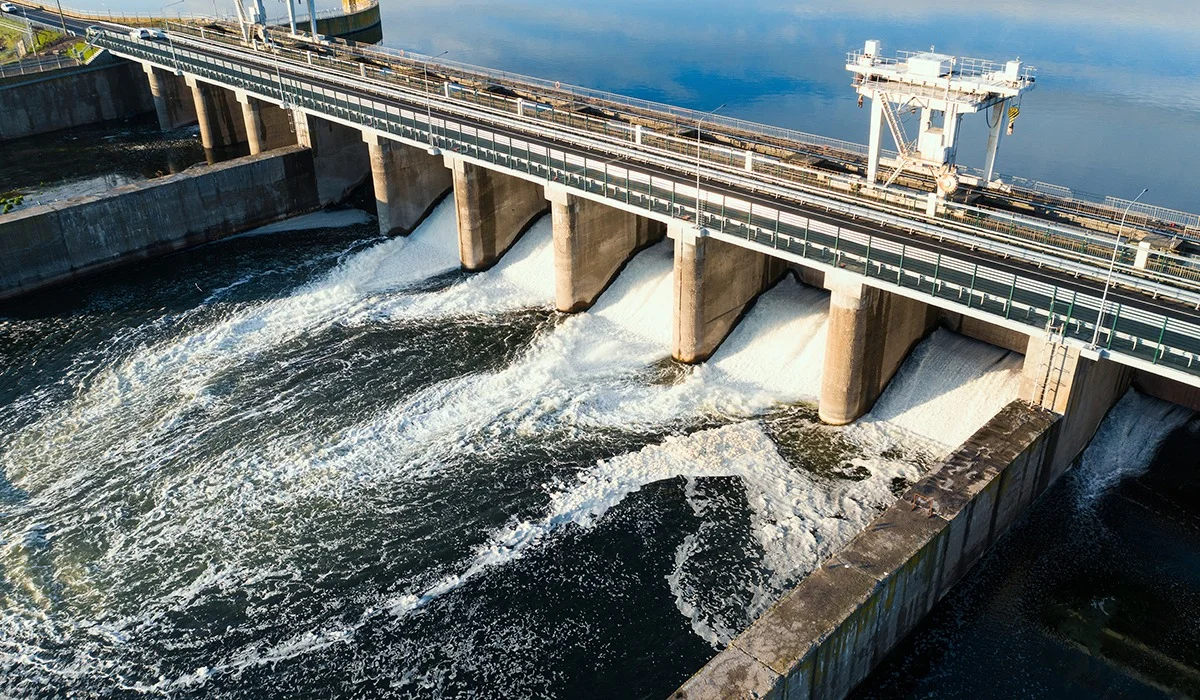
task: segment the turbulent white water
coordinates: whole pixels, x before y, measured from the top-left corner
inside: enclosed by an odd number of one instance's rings
[[[165,678],[148,668],[123,668],[121,676],[148,691],[201,687],[213,678],[318,652],[348,642],[380,611],[402,628],[438,598],[556,541],[561,532],[602,527],[609,511],[651,484],[683,477],[698,529],[682,536],[662,584],[698,636],[720,646],[891,502],[894,481],[918,478],[917,464],[879,456],[889,448],[951,441],[974,430],[1008,399],[1019,359],[940,331],[918,348],[864,425],[843,432],[820,428],[826,441],[848,435],[860,448],[846,459],[861,472],[858,480],[822,477],[786,462],[757,416],[785,404],[814,400],[819,392],[828,296],[787,279],[763,296],[709,362],[690,368],[671,363],[672,249],[665,243],[638,254],[588,313],[553,318],[553,252],[548,218],[536,223],[494,269],[455,279],[458,262],[453,206],[446,202],[409,238],[381,240],[344,256],[330,271],[278,298],[237,300],[240,281],[209,292],[202,310],[159,322],[162,337],[134,348],[118,346],[67,400],[10,435],[0,457],[5,476],[26,499],[4,533],[0,572],[13,587],[0,618],[0,633],[18,643],[0,651],[0,668],[31,668],[32,658],[54,646],[71,652],[55,662],[54,675],[92,677],[127,640],[169,632],[172,620],[239,591],[309,578],[311,539],[335,558],[336,576],[365,570],[337,559],[367,536],[371,548],[401,563],[392,589],[357,594],[358,615],[326,614],[288,624],[258,621],[263,638],[225,650],[197,668]],[[296,420],[322,404],[309,395],[348,388],[307,371],[307,363],[341,352],[332,337],[363,330],[424,329],[447,323],[504,325],[531,308],[556,321],[545,324],[509,361],[418,385],[388,404],[348,416],[335,429],[315,433]],[[506,501],[483,504],[508,516],[448,515],[460,487],[486,491],[505,476],[478,470],[493,462],[524,467],[532,480]],[[546,449],[623,439],[636,447],[579,468],[512,457],[531,444]],[[721,577],[709,561],[729,547],[729,521],[744,530],[747,563],[738,577]],[[362,222],[356,214],[324,214],[252,232],[257,235]],[[279,372],[281,388],[247,404],[244,374]],[[390,378],[383,367],[350,391],[370,392]],[[352,350],[339,365],[348,376],[366,360]],[[743,495],[731,502],[716,486],[737,482]],[[476,351],[450,343],[446,354]]]
[[[1141,475],[1148,469],[1166,437],[1189,421],[1195,415],[1192,411],[1171,403],[1152,398],[1130,389],[1110,411],[1072,472],[1072,478],[1077,485],[1076,504],[1080,509],[1090,509],[1102,495],[1125,479]]]
[[[902,445],[918,445],[936,457],[943,456],[968,438],[1018,395],[1023,356],[939,328],[914,349],[870,412],[847,430],[851,438],[877,453]]]

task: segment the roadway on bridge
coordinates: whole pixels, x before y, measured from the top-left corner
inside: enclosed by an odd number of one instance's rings
[[[790,210],[794,214],[848,229],[862,231],[890,241],[944,254],[1001,271],[1078,292],[1100,296],[1104,285],[1097,280],[1049,273],[1035,264],[1012,258],[1005,258],[953,242],[915,235],[897,228],[880,225],[848,225],[845,219],[832,216],[810,206],[718,182],[705,178],[705,189],[771,207]],[[255,56],[256,60],[243,60],[244,65],[280,71],[285,76],[302,80],[355,96],[425,110],[424,102],[402,100],[390,91],[372,91],[367,80],[352,84],[346,80],[314,79],[311,73],[294,72],[287,61],[270,62],[266,56]],[[1161,313],[1169,309],[1173,318],[1200,324],[1200,311],[1187,305],[1170,300],[1156,299],[1139,291],[1115,286],[1109,292],[1110,303]],[[487,128],[500,134],[559,149],[580,157],[606,155],[582,149],[568,141],[552,139],[488,122]],[[618,157],[611,160],[685,187],[695,186],[694,165],[691,176],[680,176],[679,171],[639,161]],[[217,47],[229,50],[227,45],[210,43],[191,36],[176,35],[175,41],[191,50],[228,61],[229,53],[213,51]],[[119,32],[128,32],[132,27],[110,22],[74,19],[65,17],[67,29],[82,35],[88,26],[99,26]],[[59,13],[24,5],[29,19],[52,27],[61,25]],[[459,121],[464,117],[439,110],[435,103],[432,109],[434,116]]]

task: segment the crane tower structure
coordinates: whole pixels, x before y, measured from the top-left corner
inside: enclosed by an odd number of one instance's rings
[[[890,186],[904,169],[928,173],[936,180],[939,195],[944,197],[958,188],[956,157],[959,125],[962,115],[985,112],[990,127],[984,170],[984,183],[991,182],[995,175],[995,162],[1000,142],[1006,130],[1010,133],[1018,111],[1013,102],[1035,86],[1035,71],[1017,59],[1003,63],[936,53],[902,51],[891,57],[884,57],[880,41],[868,40],[861,51],[849,51],[846,68],[853,73],[860,106],[865,98],[871,100],[871,114],[867,180],[874,185],[879,175],[882,134],[885,122],[897,146],[899,157],[884,186]],[[920,110],[918,133],[910,142],[900,118],[904,112]]]

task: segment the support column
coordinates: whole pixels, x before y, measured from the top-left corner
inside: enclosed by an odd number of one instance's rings
[[[640,250],[662,239],[666,232],[665,224],[570,194],[564,186],[551,184],[546,187],[546,197],[551,203],[553,228],[556,305],[558,310],[572,313],[589,309],[630,258]]]
[[[317,177],[319,195],[322,205],[344,201],[354,189],[367,180],[371,172],[369,153],[359,130],[295,109],[293,115],[297,144],[312,149]]]
[[[759,294],[773,284],[786,271],[786,263],[756,251],[699,234],[694,226],[669,226],[668,234],[674,241],[674,286],[675,314],[673,326],[673,357],[686,363],[700,362],[712,355]]]
[[[878,171],[882,140],[883,104],[884,97],[877,93],[871,101],[870,126],[870,135],[868,157],[868,166],[867,181],[872,184],[876,182]]]
[[[910,351],[936,324],[937,310],[924,303],[864,285],[856,275],[842,271],[831,271],[825,274],[825,284],[831,295],[819,411],[820,421],[833,425],[843,425],[852,422],[870,410]]]
[[[481,167],[447,154],[445,164],[452,170],[461,262],[464,269],[471,271],[485,270],[495,264],[503,254],[547,207],[542,185]]]
[[[985,182],[990,182],[994,176],[995,163],[1000,143],[1005,130],[1005,124],[1007,120],[1007,100],[1002,100],[992,108],[992,123],[990,127],[984,168],[985,176]]]
[[[241,155],[245,155],[248,150],[244,123],[240,116],[236,116],[227,99],[229,90],[199,81],[192,77],[188,77],[185,82],[191,88],[202,141],[209,164]]]
[[[147,77],[160,131],[169,131],[172,127],[168,105],[168,88],[159,70],[145,62],[142,66]]]
[[[425,151],[370,133],[363,133],[363,139],[368,146],[380,232],[384,235],[407,235],[422,221],[453,185],[452,172],[445,167],[441,158],[430,155]]]
[[[1133,373],[1130,368],[1103,358],[1094,360],[1082,356],[1079,348],[1067,346],[1043,337],[1030,337],[1027,345],[1019,398],[1064,415],[1051,467],[1046,477],[1050,483],[1064,472],[1087,446],[1109,410],[1129,388]]]
[[[197,118],[193,97],[183,79],[170,72],[149,64],[141,64],[147,77],[160,129],[165,131],[196,122]]]
[[[236,95],[241,108],[244,126],[251,155],[256,155],[266,150],[266,132],[261,113],[260,102],[239,90]]]
[[[315,0],[307,0],[307,6],[309,17],[309,28],[314,41],[320,41],[320,36],[318,32],[317,17],[315,6]]]

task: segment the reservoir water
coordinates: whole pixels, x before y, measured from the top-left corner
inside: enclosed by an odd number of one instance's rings
[[[549,221],[539,221],[495,268],[475,276],[459,273],[452,207],[445,203],[409,238],[379,239],[374,223],[353,209],[308,217],[0,307],[0,695],[23,697],[663,697],[1014,395],[1022,357],[938,330],[915,350],[870,416],[846,429],[824,428],[815,419],[828,296],[787,278],[761,299],[709,363],[691,369],[670,361],[671,251],[660,245],[638,255],[588,314],[554,313]],[[386,43],[473,62],[704,108],[727,102],[726,113],[855,140],[865,136],[840,60],[865,37],[985,55],[1019,53],[1044,72],[1002,157],[1003,170],[1105,193],[1150,186],[1160,204],[1198,210],[1183,164],[1200,158],[1195,13],[1164,1],[1137,15],[1077,17],[1083,6],[1065,1],[935,16],[923,7],[856,2],[834,12],[818,6],[523,2],[384,5]],[[860,690],[865,696],[1086,695],[1100,684],[1143,696],[1194,694],[1200,588],[1192,479],[1197,429],[1192,415],[1131,393],[1106,421],[1095,446],[999,549]],[[1179,86],[1171,102],[1142,88],[1150,74]]]

